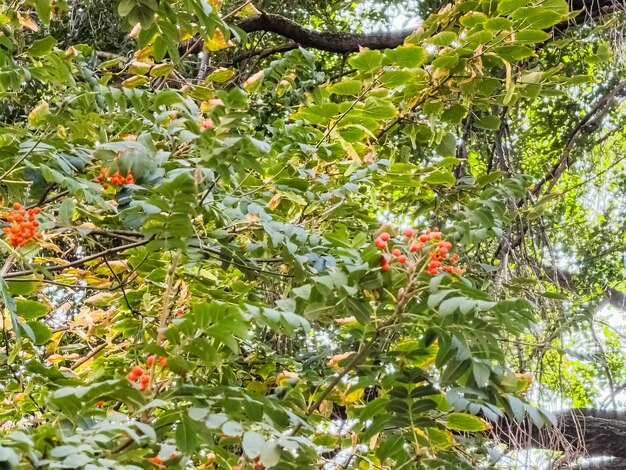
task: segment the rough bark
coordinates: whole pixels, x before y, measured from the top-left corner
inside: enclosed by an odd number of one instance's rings
[[[237,25],[247,33],[260,31],[271,32],[290,39],[304,47],[309,47],[330,52],[345,53],[358,51],[360,46],[375,49],[395,48],[402,44],[405,38],[412,33],[415,29],[406,29],[393,32],[366,34],[335,32],[320,32],[308,29],[291,20],[279,15],[264,13],[257,16],[246,18]]]
[[[549,428],[539,429],[529,420],[519,423],[508,420],[500,421],[491,431],[495,440],[507,444],[510,449],[546,449],[562,451],[574,455],[593,457],[605,456],[626,459],[626,412],[617,410],[607,410],[584,408],[564,410],[556,414],[557,420],[557,426]]]

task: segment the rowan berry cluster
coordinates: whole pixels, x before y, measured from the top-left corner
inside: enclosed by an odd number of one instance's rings
[[[438,228],[427,229],[418,235],[412,228],[408,228],[403,232],[404,240],[391,240],[391,235],[386,232],[381,233],[374,241],[374,245],[384,251],[380,262],[382,271],[390,271],[392,262],[414,266],[422,262],[421,269],[432,275],[436,275],[441,271],[459,275],[463,272],[460,268],[453,266],[458,261],[458,255],[449,253],[452,245],[449,241],[442,241],[442,234]],[[390,239],[393,244],[393,249],[389,247]]]
[[[167,367],[168,363],[167,362],[167,358],[162,356],[157,357],[155,354],[148,356],[146,360],[146,364],[150,367],[154,364],[154,361],[158,359],[159,363],[163,368]]]
[[[144,392],[151,379],[149,375],[144,374],[143,369],[139,366],[134,366],[131,371],[127,375],[128,380],[132,382],[139,382],[139,389]]]
[[[2,216],[9,222],[10,226],[3,229],[4,233],[8,236],[8,244],[14,248],[20,247],[25,245],[34,238],[41,238],[41,234],[36,231],[39,224],[35,217],[41,212],[39,207],[28,209],[24,209],[20,203],[15,202],[12,207],[16,210],[12,212],[3,212]]]
[[[126,184],[135,184],[134,178],[130,169],[129,169],[125,178],[119,171],[115,173],[109,177],[107,168],[102,168],[99,176],[91,180],[94,182],[102,185],[103,189],[108,189],[109,183],[115,186],[122,186]]]

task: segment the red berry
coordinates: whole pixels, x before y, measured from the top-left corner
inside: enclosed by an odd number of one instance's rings
[[[159,360],[161,366],[163,367],[167,367],[167,358],[163,357],[160,357]]]
[[[177,311],[177,315],[180,316],[184,315],[183,314],[183,309],[181,308],[180,307]]]
[[[387,248],[385,247],[387,246],[386,242],[381,239],[382,238],[377,238],[374,242],[375,246],[381,249]]]
[[[415,231],[411,228],[407,228],[404,232],[404,236],[407,238],[409,238],[413,236],[414,232]]]
[[[146,364],[149,366],[153,366],[151,365],[153,364],[155,359],[156,359],[156,355],[153,354],[153,355],[148,356],[146,360]]]
[[[21,208],[21,204],[17,202],[16,201],[13,205],[13,206],[15,210],[19,210]]]
[[[381,270],[384,271],[388,271],[390,270],[390,266],[389,264],[385,264],[381,266]]]
[[[134,366],[132,370],[132,371],[137,377],[142,376],[144,372],[142,368],[139,366]]]
[[[439,238],[440,240],[442,236],[440,232],[435,233],[433,234],[434,238],[439,240]]]
[[[140,392],[141,391],[145,391],[146,387],[146,384],[142,383],[141,383],[139,387]]]
[[[407,256],[405,255],[402,255],[398,256],[398,262],[403,263],[405,263],[407,260]]]
[[[392,251],[393,256],[400,256],[401,252],[401,250],[397,248]]]
[[[170,459],[173,459],[177,457],[177,453],[176,452],[172,452],[170,455]]]
[[[433,275],[434,275],[438,274],[438,270],[435,268],[433,268],[429,270],[429,273]]]
[[[386,242],[387,241],[391,238],[390,237],[389,233],[385,232],[384,232],[380,235],[380,239]]]
[[[439,228],[438,227],[434,227],[433,230],[433,232],[439,232]]]
[[[138,377],[132,372],[131,372],[127,374],[128,381],[129,380],[133,382],[136,381]]]
[[[103,406],[105,402],[102,400],[101,400],[97,402],[97,406],[101,407],[102,406]]]
[[[157,456],[158,457],[153,457],[148,459],[148,461],[157,465],[161,465],[162,464],[162,460],[161,458]]]
[[[426,234],[422,234],[421,236],[420,234],[419,240],[424,243],[430,240],[430,236]]]
[[[140,377],[140,383],[144,384],[148,384],[146,383],[150,382],[150,376],[146,375],[144,375]]]

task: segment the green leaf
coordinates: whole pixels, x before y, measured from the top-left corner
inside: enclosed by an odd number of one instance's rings
[[[426,52],[422,47],[414,46],[400,46],[394,49],[390,49],[385,52],[386,63],[390,63],[399,67],[414,68],[418,67],[426,61]]]
[[[358,322],[364,325],[370,322],[373,314],[373,310],[371,305],[366,301],[362,301],[351,296],[348,296],[346,300],[349,312],[354,315]]]
[[[328,87],[328,90],[332,93],[342,96],[350,96],[357,95],[361,90],[362,82],[358,80],[343,80]]]
[[[460,24],[468,28],[473,28],[473,27],[483,23],[487,20],[487,16],[483,13],[474,11],[466,14],[459,20]]]
[[[528,29],[526,30],[520,31],[515,34],[515,42],[519,44],[532,44],[545,41],[551,37],[551,34],[541,30],[537,29]]]
[[[51,12],[50,0],[35,0],[35,6],[36,12],[42,23],[47,26],[50,22]]]
[[[501,0],[498,4],[497,11],[505,14],[510,13],[519,8],[526,6],[529,0]]]
[[[43,323],[37,320],[33,320],[26,323],[32,331],[34,335],[34,343],[37,345],[42,345],[47,343],[52,337],[52,333],[48,327]]]
[[[509,19],[501,17],[491,18],[486,21],[483,25],[484,29],[495,31],[508,30],[512,27],[513,23]]]
[[[49,311],[49,309],[44,303],[32,300],[16,300],[16,315],[24,318],[28,320],[35,319],[45,316]]]
[[[499,117],[492,115],[484,116],[479,118],[474,121],[474,125],[476,128],[488,130],[498,130],[501,125],[501,120]]]
[[[451,172],[443,170],[439,170],[433,172],[426,176],[423,180],[427,183],[434,185],[453,185],[457,182],[454,176]]]
[[[362,113],[367,117],[378,120],[389,119],[396,117],[396,107],[388,100],[371,96],[365,99],[365,107]]]
[[[476,416],[463,413],[452,413],[447,416],[445,427],[448,429],[456,431],[477,432],[484,431],[488,429],[487,423],[480,418]]]
[[[249,458],[253,459],[260,455],[265,445],[265,438],[259,432],[249,431],[244,433],[243,437],[242,446],[244,451]]]
[[[431,44],[439,46],[448,46],[457,39],[457,34],[451,31],[442,31],[432,37],[429,41]]]
[[[59,219],[62,224],[66,226],[70,226],[72,224],[74,212],[74,200],[71,198],[66,198],[60,206],[59,209]]]
[[[381,67],[382,63],[382,52],[378,50],[372,50],[366,49],[348,60],[349,65],[354,68],[358,70],[372,73],[376,71]]]
[[[175,436],[177,446],[183,454],[191,456],[197,447],[198,443],[196,428],[196,423],[191,418],[186,415],[183,415],[180,422],[177,426]]]
[[[50,52],[57,43],[56,39],[51,36],[47,36],[41,39],[33,41],[33,43],[29,49],[28,54],[32,57],[40,57]]]
[[[463,105],[456,104],[445,110],[441,116],[442,122],[447,122],[453,124],[460,124],[465,116],[467,115],[468,110]]]

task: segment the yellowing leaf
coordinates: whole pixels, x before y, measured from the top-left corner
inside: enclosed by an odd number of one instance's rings
[[[235,46],[230,40],[227,41],[223,33],[220,29],[216,29],[212,38],[205,40],[204,45],[207,50],[212,52],[221,50]]]
[[[249,77],[246,81],[243,87],[248,93],[252,93],[259,89],[259,88],[262,83],[264,76],[264,71],[262,70]]]
[[[364,389],[359,389],[355,391],[352,391],[354,392],[348,394],[344,394],[342,397],[343,401],[343,404],[350,404],[355,402],[359,400],[363,397],[364,393]]]
[[[32,126],[36,126],[43,123],[46,117],[51,114],[48,103],[46,101],[42,101],[36,106],[31,111],[28,116],[28,121]]]
[[[27,15],[18,15],[18,20],[19,24],[35,32],[39,31],[39,26]]]
[[[138,61],[135,61],[130,64],[128,71],[128,73],[136,75],[143,75],[149,72],[152,66],[150,63]]]
[[[154,77],[166,76],[172,73],[172,72],[174,68],[173,64],[169,63],[162,63],[164,64],[159,64],[154,66],[150,71],[150,75]]]
[[[251,3],[247,3],[249,4],[246,4],[239,10],[235,16],[238,17],[245,18],[243,17],[257,16],[261,14],[261,12]]]
[[[138,76],[134,76],[127,79],[122,82],[122,87],[129,88],[134,88],[138,86],[142,85],[148,82],[149,79],[145,76],[137,75]]]
[[[445,425],[448,429],[457,431],[478,432],[487,430],[489,427],[485,421],[478,417],[473,415],[462,413],[451,413],[447,418]]]
[[[269,210],[274,210],[279,205],[282,198],[280,194],[275,194],[270,200],[267,204],[267,208],[271,209]]]

